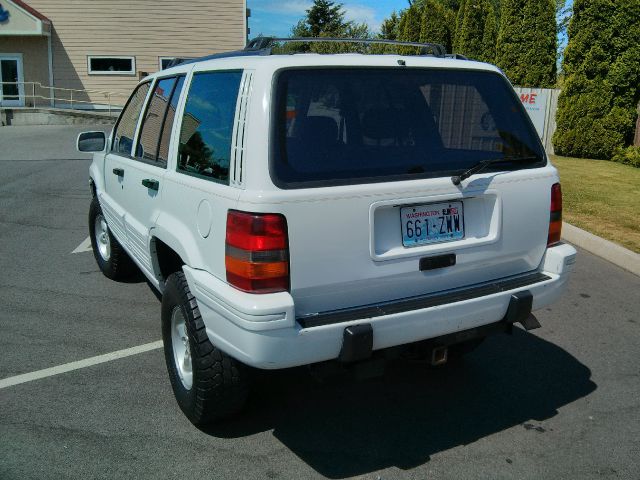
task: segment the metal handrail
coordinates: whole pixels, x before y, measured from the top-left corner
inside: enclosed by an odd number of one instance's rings
[[[102,103],[78,99],[77,93],[84,94],[99,94],[104,95],[109,115],[111,116],[112,108],[122,108],[123,104],[112,104],[112,97],[121,97],[126,101],[128,95],[120,93],[93,89],[76,89],[44,85],[40,82],[0,82],[0,89],[4,91],[4,85],[13,85],[18,86],[18,98],[32,99],[32,103],[31,108],[38,108],[35,99],[45,100],[49,100],[54,108],[56,100],[61,100],[68,101],[70,105],[69,108],[73,109],[74,104],[105,105]],[[51,96],[36,95],[36,87],[49,91]],[[69,98],[56,97],[56,91],[65,92],[69,92]],[[26,94],[27,86],[31,86],[31,94]],[[74,92],[76,92],[76,97],[74,100]],[[22,86],[22,92],[20,92],[20,86]]]

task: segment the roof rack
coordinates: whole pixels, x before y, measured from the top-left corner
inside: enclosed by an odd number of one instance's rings
[[[170,62],[170,66],[183,65],[187,64],[200,62],[208,60],[225,58],[247,56],[270,55],[270,51],[267,49],[258,50],[260,49],[254,49],[250,50],[246,48],[242,50],[231,51],[214,54],[197,58],[180,61],[182,59],[175,59],[174,61]]]
[[[420,55],[431,55],[444,58],[447,54],[444,46],[436,43],[426,43],[390,40],[384,39],[368,39],[348,38],[326,37],[293,37],[289,38],[267,37],[256,37],[247,43],[244,51],[259,52],[267,51],[269,53],[260,53],[264,55],[270,55],[272,47],[279,43],[347,43],[374,44],[378,44],[402,46],[416,47],[420,48]]]
[[[246,56],[267,56],[272,54],[273,47],[280,43],[320,43],[324,42],[335,43],[353,43],[390,45],[416,47],[420,48],[420,55],[430,55],[442,58],[467,59],[463,56],[458,54],[447,54],[444,46],[436,43],[426,43],[390,40],[384,39],[367,39],[324,37],[295,37],[289,38],[267,37],[256,37],[248,42],[245,48],[240,50],[219,53],[193,59],[183,59],[177,58],[170,62],[169,66],[182,65],[215,59]]]

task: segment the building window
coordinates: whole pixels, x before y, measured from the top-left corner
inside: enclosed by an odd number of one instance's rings
[[[88,56],[88,73],[96,75],[135,75],[136,70],[135,61],[135,57],[131,56]]]
[[[160,70],[165,70],[163,69],[169,68],[170,63],[177,59],[174,57],[159,57],[159,64]]]
[[[182,63],[195,59],[191,57],[159,57],[159,65],[160,71]],[[172,62],[175,62],[172,66]]]
[[[231,139],[237,98],[242,71],[227,71],[225,72],[211,72],[194,74],[189,90],[183,115],[179,143],[177,171],[211,180],[218,183],[229,184],[229,171],[231,152]]]

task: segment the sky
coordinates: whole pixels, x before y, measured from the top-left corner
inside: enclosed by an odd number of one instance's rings
[[[249,21],[251,32],[249,36],[252,38],[260,34],[267,36],[289,36],[291,28],[305,15],[305,11],[311,6],[313,0],[247,0],[247,5],[251,10],[251,17]],[[408,7],[408,0],[362,0],[356,1],[342,0],[343,7],[346,13],[345,18],[359,23],[366,22],[372,31],[378,32],[382,22],[393,10],[397,11]]]
[[[305,15],[306,11],[312,4],[313,0],[247,0],[247,5],[251,10],[251,17],[249,21],[250,33],[249,38],[253,38],[261,34],[265,36],[275,36],[286,37],[290,35],[291,28]],[[342,3],[346,13],[345,18],[359,23],[366,22],[373,33],[379,33],[381,22],[390,15],[392,11],[399,11],[408,7],[408,0],[337,0],[336,3]],[[560,34],[558,38],[560,50],[563,50],[566,43],[566,35]],[[574,0],[567,0],[567,6],[571,6]]]

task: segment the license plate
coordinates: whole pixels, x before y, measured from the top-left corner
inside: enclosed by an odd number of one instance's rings
[[[400,208],[403,246],[408,247],[426,244],[459,240],[464,238],[464,226],[463,203],[458,201],[442,203],[411,206]]]

